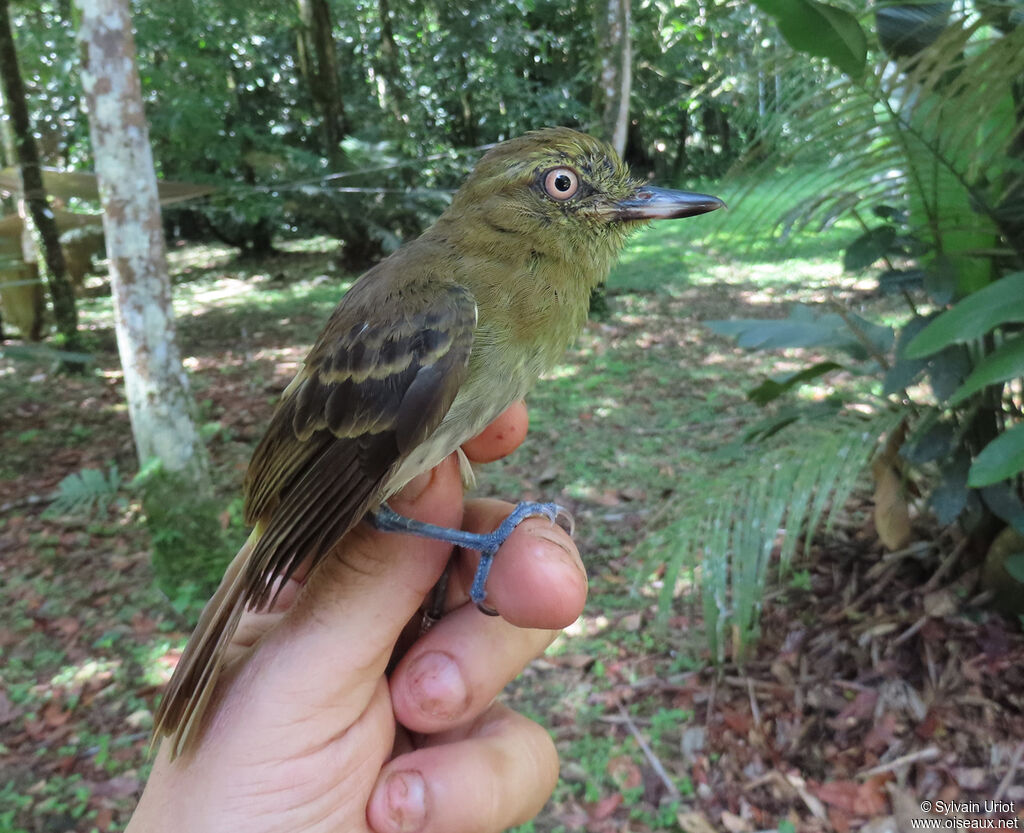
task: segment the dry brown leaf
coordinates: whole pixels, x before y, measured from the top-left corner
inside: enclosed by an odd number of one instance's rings
[[[588,818],[593,821],[600,821],[609,818],[618,808],[624,802],[624,798],[621,794],[617,793],[592,803],[586,803]]]
[[[77,633],[80,628],[80,624],[78,620],[69,616],[62,616],[51,621],[50,626],[66,636],[71,636]]]
[[[41,714],[42,720],[46,726],[53,728],[62,726],[67,722],[71,715],[71,711],[63,709],[62,705],[55,701],[50,701],[44,708]]]
[[[728,707],[723,707],[720,711],[721,717],[728,727],[738,734],[745,736],[750,730],[752,724],[750,714],[738,711]]]
[[[22,710],[19,708],[10,700],[5,691],[0,690],[0,726],[10,722],[22,714]]]
[[[628,632],[635,632],[639,630],[643,622],[643,616],[642,612],[635,612],[622,617],[619,621],[619,627]]]
[[[909,543],[912,535],[908,503],[896,468],[877,458],[872,467],[875,482],[874,503],[874,520],[879,539],[888,550],[893,551],[901,549]]]
[[[606,771],[620,790],[634,789],[643,783],[643,777],[640,769],[628,755],[620,755],[610,759],[606,767]]]
[[[721,823],[728,833],[752,833],[753,829],[748,822],[739,816],[727,811],[723,811],[720,818]]]
[[[863,783],[846,780],[829,781],[823,784],[815,791],[820,800],[849,814],[864,817],[880,815],[887,807],[888,802],[884,790],[885,779],[877,776]]]
[[[925,613],[930,617],[939,618],[952,615],[956,613],[959,607],[958,602],[954,594],[947,589],[941,589],[926,594],[923,599],[923,605]]]
[[[698,812],[679,812],[677,815],[677,822],[683,833],[718,833],[704,815]]]

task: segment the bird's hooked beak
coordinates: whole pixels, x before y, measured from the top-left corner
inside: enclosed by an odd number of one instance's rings
[[[615,220],[636,221],[681,218],[699,215],[725,207],[725,203],[717,197],[696,193],[666,189],[643,185],[629,198],[611,204],[611,215]]]

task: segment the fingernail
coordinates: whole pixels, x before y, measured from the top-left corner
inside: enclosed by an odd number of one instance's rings
[[[564,541],[555,533],[551,529],[540,524],[531,524],[526,530],[534,537],[540,539],[555,546],[575,561],[571,551]]]
[[[425,798],[425,783],[421,773],[413,771],[393,773],[388,778],[385,785],[386,810],[388,817],[394,824],[394,829],[400,833],[412,833],[422,828],[426,817]]]
[[[552,545],[558,549],[564,557],[560,560],[571,567],[573,571],[582,574],[585,580],[588,580],[585,566],[582,561],[565,542],[563,537],[554,532],[551,528],[540,524],[528,526],[528,530],[531,535]]]
[[[456,662],[448,655],[438,652],[432,652],[423,655],[416,659],[409,671],[411,692],[419,708],[424,714],[445,719],[454,719],[462,716],[468,704],[468,693],[460,670]]]

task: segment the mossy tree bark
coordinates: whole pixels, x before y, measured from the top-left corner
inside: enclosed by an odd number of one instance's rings
[[[28,210],[26,220],[30,219],[38,233],[46,267],[45,274],[58,332],[64,349],[71,351],[81,351],[77,312],[73,289],[67,278],[67,272],[56,223],[43,183],[42,172],[38,151],[33,135],[25,98],[25,92],[14,43],[8,0],[0,0],[0,76],[3,86],[4,100],[12,129],[16,159],[20,172],[23,196]],[[84,368],[80,362],[64,360],[64,368],[73,371],[80,371]]]

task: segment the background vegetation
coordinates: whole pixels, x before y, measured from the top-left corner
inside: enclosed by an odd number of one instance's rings
[[[556,499],[573,509],[593,584],[588,612],[507,696],[550,727],[563,754],[563,781],[533,830],[906,831],[924,799],[1011,801],[1022,818],[1024,545],[1022,382],[1024,371],[1024,13],[1019,3],[827,4],[764,2],[521,0],[473,10],[432,2],[140,0],[131,5],[151,143],[160,179],[195,184],[184,203],[162,197],[180,347],[196,399],[196,420],[212,462],[209,512],[196,515],[160,492],[159,474],[138,463],[127,416],[109,292],[94,217],[61,226],[68,263],[84,250],[77,290],[78,345],[90,357],[83,375],[58,369],[62,341],[11,236],[3,238],[0,455],[0,652],[0,831],[121,830],[144,781],[152,707],[219,569],[242,540],[240,478],[274,404],[333,305],[361,270],[427,226],[485,146],[534,127],[565,123],[611,136],[603,78],[628,100],[625,157],[640,175],[724,196],[730,214],[650,229],[635,240],[607,285],[605,310],[531,399],[531,436],[520,453],[486,470],[483,493]],[[79,18],[68,2],[9,2],[34,137],[60,211],[81,218],[96,210],[95,192],[67,174],[93,168],[75,41]],[[597,23],[613,12],[625,16],[618,41]],[[27,310],[11,292],[31,286]]]

